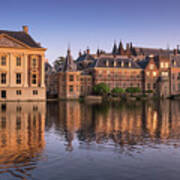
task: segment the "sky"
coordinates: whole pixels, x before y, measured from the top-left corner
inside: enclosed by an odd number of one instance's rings
[[[0,30],[7,30],[20,31],[23,25],[28,25],[30,34],[36,41],[41,43],[42,46],[47,48],[46,56],[50,62],[53,62],[57,57],[66,55],[67,47],[70,46],[74,58],[77,58],[79,50],[84,51],[89,47],[92,53],[96,53],[97,47],[110,53],[115,40],[118,44],[121,39],[123,43],[131,42],[136,46],[144,47],[163,48],[175,48],[177,44],[180,44],[180,25],[179,21],[180,15],[180,0],[1,0],[0,21]]]

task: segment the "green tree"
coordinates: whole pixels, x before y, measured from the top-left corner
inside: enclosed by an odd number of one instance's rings
[[[128,87],[127,89],[126,87],[126,92],[129,93],[134,94],[132,93],[137,93],[141,92],[141,89],[137,87]]]
[[[104,83],[100,83],[96,85],[93,87],[93,93],[97,95],[107,95],[110,91],[110,89],[108,85]]]
[[[113,95],[119,95],[125,92],[126,91],[122,88],[115,87],[117,88],[113,88],[111,92]]]
[[[57,72],[61,67],[62,67],[65,62],[65,57],[59,56],[61,57],[59,57],[55,60],[53,64],[55,69],[56,69]]]

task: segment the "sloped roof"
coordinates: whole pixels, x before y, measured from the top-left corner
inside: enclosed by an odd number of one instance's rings
[[[80,62],[86,60],[95,60],[93,56],[89,54],[83,54],[82,56],[78,57],[78,60],[77,58],[76,62]]]
[[[138,69],[141,68],[136,62],[129,58],[100,58],[96,60],[92,65],[92,67],[107,67],[122,68],[130,68],[134,69],[134,68]],[[108,66],[106,66],[106,62],[108,61]],[[116,62],[116,66],[114,66],[114,62]],[[131,66],[129,66],[129,63],[131,63]],[[123,66],[121,65],[124,64]]]
[[[152,48],[145,48],[137,47],[133,47],[137,55],[142,55],[142,54],[146,56],[150,56],[148,55],[153,54],[155,56],[159,56],[157,55],[164,56],[168,57],[172,52],[171,50],[160,49]]]
[[[35,42],[32,37],[28,34],[22,31],[12,31],[0,30],[0,35],[3,34],[5,34],[25,44],[33,48],[42,48],[39,43]]]

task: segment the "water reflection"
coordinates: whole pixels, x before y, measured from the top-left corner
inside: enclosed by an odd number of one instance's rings
[[[45,103],[0,103],[0,174],[8,174],[14,177],[22,179],[26,179],[26,177],[31,177],[31,171],[36,168],[38,159],[41,159],[41,154],[45,146],[44,134],[45,124]]]
[[[125,104],[93,104],[95,105],[82,104],[73,101],[71,102],[59,102],[59,106],[53,109],[53,114],[49,109],[49,116],[54,117],[52,122],[47,125],[47,131],[54,123],[55,125],[56,131],[60,136],[64,136],[66,141],[66,150],[71,151],[73,150],[73,141],[77,140],[81,144],[91,144],[95,143],[96,145],[100,144],[123,147],[124,146],[131,148],[136,145],[144,146],[149,145],[150,146],[160,144],[170,144],[178,147],[177,139],[180,139],[180,113],[179,109],[180,105],[180,102],[176,101],[170,101],[166,101],[152,102],[141,102]],[[55,105],[51,104],[47,108],[52,109]]]
[[[50,179],[50,173],[56,179],[63,178],[70,175],[69,168],[74,172],[75,176],[80,174],[86,176],[87,173],[91,174],[93,167],[98,166],[104,176],[103,172],[109,172],[110,177],[117,174],[119,170],[113,174],[107,167],[103,167],[104,164],[113,166],[114,170],[120,167],[122,171],[124,167],[124,162],[129,172],[129,168],[133,165],[126,160],[133,155],[137,156],[137,151],[145,161],[148,158],[149,152],[145,156],[143,150],[163,149],[168,153],[166,147],[171,147],[171,153],[180,145],[179,141],[180,137],[180,101],[167,101],[126,103],[112,104],[88,104],[80,103],[76,101],[52,103],[44,104],[46,103],[0,103],[0,179]],[[125,157],[124,160],[118,161],[118,155]],[[98,163],[105,159],[109,163]],[[144,161],[143,167],[149,164]],[[97,170],[97,175],[94,171],[94,177],[99,174]],[[169,158],[165,159],[170,164]],[[134,161],[135,168],[137,162]],[[151,151],[150,156],[154,155]],[[89,156],[93,158],[92,162]],[[87,166],[86,170],[82,169]],[[127,171],[123,172],[128,175]],[[94,163],[91,168],[91,163]],[[167,170],[169,166],[164,169]],[[111,158],[113,155],[114,159]]]

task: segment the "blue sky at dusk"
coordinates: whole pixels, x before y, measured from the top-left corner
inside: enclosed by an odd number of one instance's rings
[[[83,51],[89,46],[92,52],[96,52],[97,47],[106,51],[111,51],[114,40],[118,42],[121,40],[125,43],[132,41],[134,45],[138,46],[167,48],[167,44],[169,44],[171,48],[175,48],[177,44],[180,44],[180,25],[179,21],[180,13],[180,0],[42,0],[1,0],[0,23],[0,29],[11,30],[21,30],[21,25],[28,25],[30,33],[36,41],[40,42],[43,46],[48,48],[47,57],[51,62],[59,56],[64,56],[66,53],[67,47],[69,43],[71,46],[73,57],[76,58],[80,49]]]

